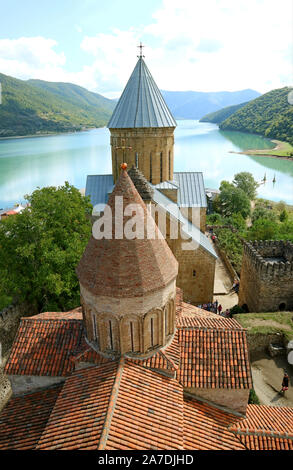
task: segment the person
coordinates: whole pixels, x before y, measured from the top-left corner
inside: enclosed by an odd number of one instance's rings
[[[284,375],[282,383],[282,389],[283,395],[285,395],[285,391],[287,391],[289,386],[289,377],[286,371],[284,374]]]
[[[218,307],[218,313],[221,314],[222,308],[221,304],[219,304]]]

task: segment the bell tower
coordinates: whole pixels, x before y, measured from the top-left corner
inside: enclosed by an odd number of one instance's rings
[[[142,44],[140,44],[140,54],[136,65],[116,106],[108,125],[111,136],[112,168],[113,179],[115,183],[119,176],[121,163],[126,162],[130,168],[134,164],[143,174],[148,181],[155,184],[168,180],[173,180],[174,162],[174,132],[176,123],[161,93],[145,63],[142,53]]]

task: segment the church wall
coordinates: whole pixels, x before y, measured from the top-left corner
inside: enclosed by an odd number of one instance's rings
[[[249,397],[250,389],[231,389],[217,388],[213,389],[209,388],[184,388],[184,390],[193,395],[210,401],[221,406],[223,406],[240,413],[245,415]]]
[[[7,375],[11,385],[13,395],[20,395],[25,393],[37,391],[65,381],[65,377],[56,377],[38,376],[16,375]]]
[[[119,354],[132,353],[143,355],[149,351],[154,350],[166,344],[169,340],[170,336],[174,333],[176,284],[174,280],[165,288],[140,298],[115,298],[95,296],[90,293],[81,285],[81,301],[87,334],[88,340],[96,343],[98,350],[108,354]]]
[[[190,250],[183,250],[181,245],[183,241],[181,238],[174,240],[167,237],[166,241],[171,249],[179,264],[179,268],[176,285],[183,290],[183,300],[195,304],[200,304],[210,302],[213,300],[215,265],[216,259],[200,246],[196,249]]]
[[[138,154],[138,168],[144,175],[146,179],[154,184],[156,184],[173,178],[174,139],[174,128],[144,128],[122,129],[110,129],[111,137],[112,167],[112,173],[114,177],[114,182],[116,182],[120,173],[120,165],[125,161],[128,165],[130,169],[132,165],[136,165],[136,154]],[[131,150],[116,149],[116,147],[124,146],[128,147],[132,147]],[[161,169],[161,153],[162,155],[162,172]],[[121,142],[124,138],[125,143]]]
[[[82,302],[93,309],[96,313],[101,312],[108,312],[122,316],[132,314],[138,315],[147,313],[150,310],[157,307],[163,307],[167,302],[169,298],[174,298],[176,294],[176,280],[174,280],[164,288],[142,296],[140,297],[117,298],[104,296],[95,296],[92,294],[80,283],[80,287]]]
[[[206,229],[206,208],[204,207],[197,207],[199,208],[193,207],[181,207],[180,210],[183,216],[185,217],[197,227],[204,233],[205,233]]]

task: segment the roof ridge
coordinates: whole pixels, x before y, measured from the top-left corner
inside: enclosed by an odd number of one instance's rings
[[[115,410],[119,389],[124,368],[125,361],[124,357],[121,357],[117,370],[111,393],[109,398],[109,402],[106,414],[102,431],[97,450],[104,450],[106,447],[108,437],[111,425],[111,423]]]
[[[246,430],[242,430],[238,427],[233,426],[233,425],[229,427],[229,429],[233,434],[238,435],[251,436],[264,437],[262,436],[268,437],[293,440],[293,433],[289,433],[285,432],[268,430],[260,428],[246,428]]]
[[[41,318],[37,316],[41,314],[36,314],[36,316],[28,317],[21,317],[20,320],[23,321],[23,320],[28,321],[54,321],[58,322],[62,321],[69,322],[69,321],[76,322],[82,322],[82,319],[72,318],[47,318],[43,317]],[[55,313],[55,312],[48,312],[51,313]],[[66,313],[68,312],[63,312]],[[37,317],[39,318],[34,318]],[[61,313],[63,313],[62,311]]]
[[[162,357],[166,359],[167,363],[170,363],[171,365],[172,366],[171,368],[172,370],[172,367],[176,370],[178,369],[178,367],[171,358],[170,359],[168,355],[167,355],[165,351],[160,350],[159,353]]]

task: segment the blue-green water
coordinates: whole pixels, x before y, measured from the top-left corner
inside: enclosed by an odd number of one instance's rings
[[[110,135],[108,129],[103,128],[79,133],[40,137],[0,140],[0,209],[12,206],[15,202],[24,202],[24,195],[30,193],[36,188],[51,185],[61,185],[67,181],[79,188],[84,188],[86,184],[86,175],[91,174],[106,174],[111,172]],[[218,188],[220,183],[223,179],[232,181],[234,174],[241,171],[250,171],[256,180],[260,182],[266,173],[267,181],[265,185],[261,185],[258,192],[258,196],[277,201],[282,200],[293,205],[293,162],[276,158],[244,155],[233,153],[253,148],[268,148],[273,146],[271,142],[259,136],[237,132],[227,132],[219,131],[217,125],[190,120],[179,121],[175,133],[175,171],[203,171],[205,186],[209,188]],[[275,175],[276,183],[271,183]]]

